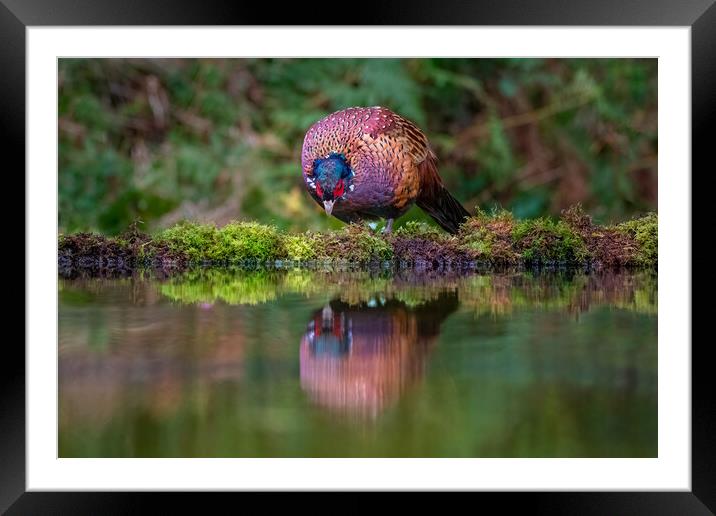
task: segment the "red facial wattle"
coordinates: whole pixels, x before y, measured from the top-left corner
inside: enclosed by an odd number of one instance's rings
[[[317,182],[315,183],[316,187],[316,194],[319,196],[317,197],[323,198],[323,191],[320,185],[321,184]]]
[[[337,184],[334,190],[334,198],[337,199],[343,196],[345,189],[344,181],[340,180]]]

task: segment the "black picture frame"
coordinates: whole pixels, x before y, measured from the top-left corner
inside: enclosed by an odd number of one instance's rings
[[[311,25],[434,25],[683,26],[691,27],[692,135],[692,169],[701,168],[705,176],[714,166],[705,167],[712,144],[707,130],[716,112],[716,0],[669,1],[665,0],[495,0],[470,3],[454,0],[361,4],[361,9],[347,9],[343,15],[335,2],[282,3],[280,9],[275,5],[252,3],[176,0],[157,0],[150,2],[114,2],[107,0],[0,0],[0,138],[5,163],[15,162],[15,170],[25,170],[25,30],[30,26],[65,25],[295,25],[300,23]],[[695,345],[685,342],[673,345],[692,345],[692,492],[582,492],[478,493],[510,509],[529,503],[529,509],[557,514],[713,514],[716,510],[716,407],[710,362],[707,358],[708,338]],[[187,509],[187,496],[183,493],[121,493],[26,492],[25,403],[25,352],[15,339],[6,339],[0,410],[0,509],[10,514],[93,514],[138,512],[156,497],[167,511],[175,504]],[[707,267],[707,263],[692,258],[692,268]],[[201,493],[197,503],[208,503],[208,493]],[[695,228],[701,224],[695,214],[691,217]],[[705,195],[705,191],[692,188],[692,194]],[[693,205],[705,205],[692,195]],[[221,494],[225,498],[239,493]],[[24,192],[24,180],[19,187]]]

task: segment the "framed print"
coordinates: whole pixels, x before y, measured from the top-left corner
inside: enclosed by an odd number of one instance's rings
[[[2,2],[0,13],[4,77],[1,97],[8,150],[26,171],[26,349],[7,362],[1,503],[10,514],[131,510],[136,491],[497,491],[500,503],[526,502],[550,512],[708,514],[716,508],[713,486],[713,401],[703,348],[692,344],[691,285],[692,168],[705,160],[706,130],[714,112],[716,7],[711,3],[584,2],[523,6],[521,2],[387,6],[338,24],[318,5],[315,20],[292,12],[249,14],[225,5],[148,5],[126,10],[109,2]]]

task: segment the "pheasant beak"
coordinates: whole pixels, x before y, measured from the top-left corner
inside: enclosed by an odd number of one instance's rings
[[[331,215],[335,201],[333,200],[324,200],[323,202],[325,210],[328,215]]]

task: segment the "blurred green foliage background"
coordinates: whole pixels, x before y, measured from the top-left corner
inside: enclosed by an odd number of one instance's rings
[[[248,219],[296,230],[338,227],[343,224],[326,216],[302,189],[299,155],[305,131],[314,122],[332,111],[356,105],[383,105],[418,123],[426,132],[441,162],[440,172],[450,190],[471,211],[496,205],[513,210],[518,218],[553,214],[578,201],[601,223],[617,221],[657,208],[657,59],[59,59],[59,225],[61,231],[96,230],[115,235],[139,218],[145,231],[165,227],[185,218],[222,225],[232,219]],[[425,218],[416,207],[400,221]]]

